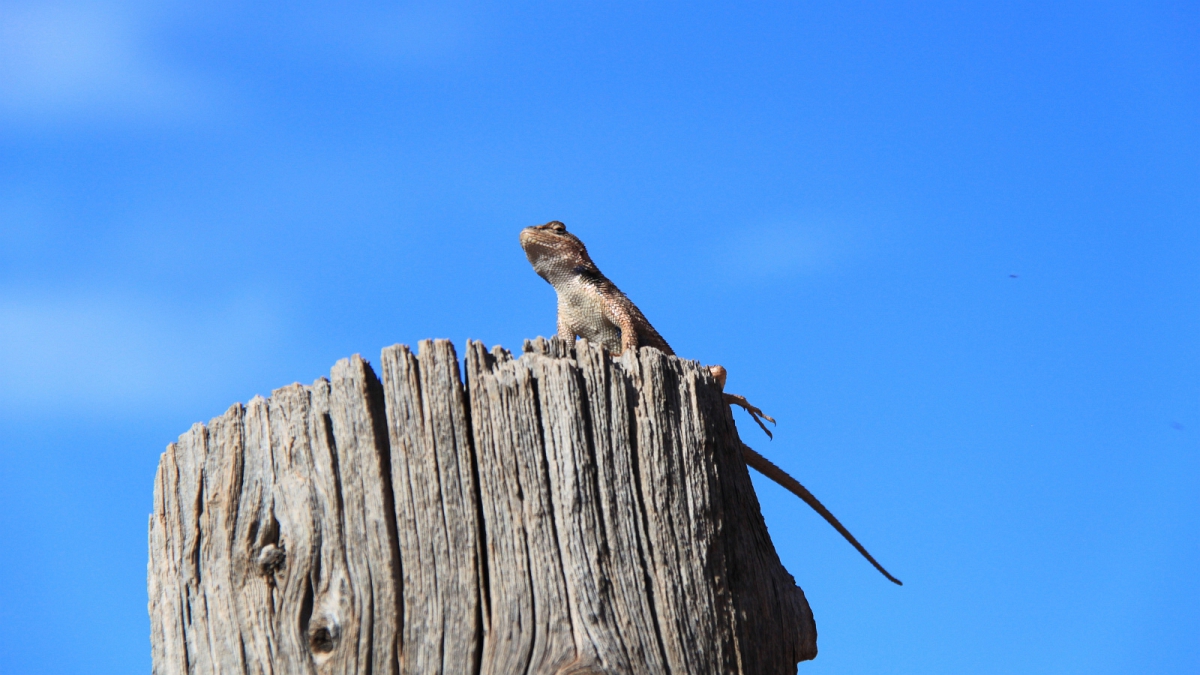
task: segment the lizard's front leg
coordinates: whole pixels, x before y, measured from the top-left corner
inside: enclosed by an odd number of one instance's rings
[[[569,345],[575,344],[576,334],[574,330],[564,319],[561,311],[557,318],[557,333],[558,337]]]
[[[632,314],[620,299],[612,297],[604,297],[604,304],[605,312],[612,323],[620,329],[620,355],[629,350],[636,352],[639,345],[639,339],[636,322]]]

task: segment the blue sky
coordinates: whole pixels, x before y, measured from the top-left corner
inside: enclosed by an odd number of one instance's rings
[[[0,673],[128,673],[150,669],[145,587],[146,526],[158,453],[189,425],[279,386],[322,377],[337,358],[436,336],[508,346],[555,330],[553,290],[530,270],[516,241],[519,228],[559,218],[586,242],[600,267],[628,293],[681,355],[729,368],[729,386],[780,419],[772,443],[736,412],[746,440],[809,486],[906,586],[888,584],[820,519],[772,483],[756,481],[775,546],[815,609],[821,654],[802,673],[1196,673],[1200,667],[1200,184],[1200,13],[1194,3],[946,3],[816,2],[745,6],[696,3],[325,4],[247,8],[242,3],[0,2],[0,542]]]

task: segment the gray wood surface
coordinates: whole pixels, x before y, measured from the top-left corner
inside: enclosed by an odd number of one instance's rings
[[[417,355],[401,344],[383,350],[380,377],[358,356],[337,362],[328,380],[291,385],[187,431],[163,453],[157,474],[149,533],[148,589],[154,673],[492,673],[794,673],[798,662],[816,656],[816,627],[803,593],[777,560],[747,471],[731,415],[707,368],[648,348],[614,359],[597,347],[540,339],[527,342],[520,357],[470,341],[462,369],[449,341],[422,341]]]

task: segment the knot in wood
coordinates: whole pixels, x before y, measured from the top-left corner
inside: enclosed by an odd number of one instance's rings
[[[309,645],[312,652],[316,654],[327,654],[333,651],[340,636],[340,628],[336,622],[326,626],[317,626],[310,630],[309,637]]]
[[[264,575],[269,575],[282,568],[286,562],[286,550],[273,544],[268,544],[263,546],[258,555],[255,562],[260,571]]]

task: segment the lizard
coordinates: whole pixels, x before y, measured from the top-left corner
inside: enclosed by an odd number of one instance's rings
[[[568,231],[561,221],[552,221],[542,225],[527,227],[520,232],[520,243],[536,273],[553,286],[557,296],[557,333],[560,338],[573,342],[578,336],[603,346],[616,357],[630,349],[652,347],[668,355],[675,355],[673,350],[634,303],[605,276],[591,259],[583,242]],[[756,451],[739,441],[745,462],[801,499],[833,526],[860,554],[888,579],[898,585],[903,583],[890,574],[815,496],[795,479]],[[760,419],[774,420],[752,405],[742,396],[724,393],[727,370],[717,365],[709,367],[727,403],[744,407],[767,434],[772,436]]]

